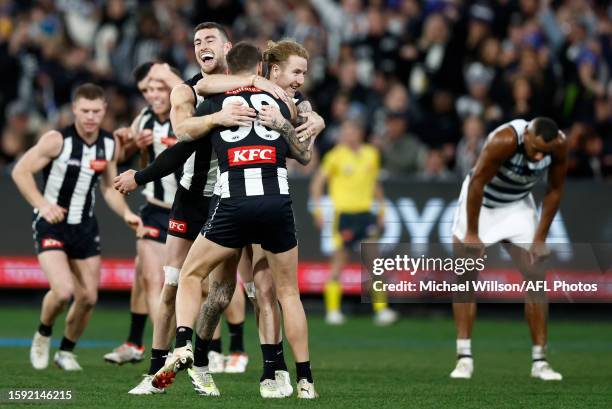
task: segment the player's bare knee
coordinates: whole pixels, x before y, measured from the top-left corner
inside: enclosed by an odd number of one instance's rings
[[[276,294],[273,283],[258,283],[256,290],[256,294],[258,305],[262,308],[269,305],[270,307],[276,303]]]
[[[84,309],[93,309],[97,302],[97,292],[86,292],[75,296],[75,301],[79,306],[80,307]]]
[[[277,295],[278,301],[282,304],[287,301],[296,299],[295,298],[299,298],[299,290],[297,286],[291,285],[287,285],[285,286],[279,286],[277,289]]]
[[[162,291],[161,296],[161,301],[163,306],[167,308],[172,308],[173,311],[174,309],[175,304],[176,300],[176,297],[177,287],[173,286],[165,285]]]
[[[65,286],[65,287],[52,290],[55,297],[58,302],[63,306],[67,305],[71,300],[73,296],[73,287],[71,286]]]

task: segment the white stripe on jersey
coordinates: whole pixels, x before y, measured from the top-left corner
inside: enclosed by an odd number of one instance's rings
[[[278,168],[277,171],[278,176],[279,192],[281,194],[289,194],[289,190],[287,169],[285,168]]]
[[[61,152],[57,159],[54,160],[45,187],[44,196],[50,203],[57,203],[60,191],[67,169],[68,164],[67,163],[70,157],[72,149],[72,138],[64,138],[63,143],[63,147]]]
[[[228,172],[222,172],[219,177],[218,182],[220,197],[223,198],[229,198],[230,196],[229,187],[228,176]]]
[[[213,148],[211,154],[211,158],[210,165],[204,189],[204,196],[209,197],[214,193],[217,182],[218,172],[218,159],[216,153]]]
[[[91,182],[95,172],[90,165],[92,161],[96,160],[96,145],[90,146],[83,144],[83,149],[79,174],[74,190],[68,211],[67,220],[67,224],[78,224],[81,222],[85,203]]]
[[[194,170],[196,151],[190,155],[190,156],[185,163],[183,167],[183,174],[180,180],[181,186],[187,190],[189,190],[191,186],[192,179],[194,174]]]
[[[264,195],[264,190],[262,178],[262,172],[261,168],[248,168],[244,170],[244,178],[245,190],[246,196]]]

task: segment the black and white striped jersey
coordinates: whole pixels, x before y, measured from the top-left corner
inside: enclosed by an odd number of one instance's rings
[[[505,127],[510,126],[516,134],[518,142],[516,152],[501,165],[497,173],[492,179],[484,188],[483,205],[490,208],[505,206],[520,200],[529,195],[533,187],[542,177],[546,172],[552,161],[551,155],[549,154],[539,161],[535,162],[528,160],[525,152],[524,141],[524,132],[528,125],[528,121],[517,119],[502,125],[495,130],[492,134]]]
[[[218,160],[219,171],[218,192],[221,198],[268,195],[289,195],[286,164],[286,159],[289,149],[287,142],[282,138],[279,132],[267,128],[255,121],[249,126],[228,128],[222,127],[215,128],[209,136]],[[285,103],[265,92],[253,87],[246,87],[209,97],[197,108],[196,115],[207,115],[221,110],[226,104],[238,101],[252,107],[258,111],[264,105],[271,105],[279,108],[285,118],[290,119],[289,109]]]
[[[147,147],[148,153],[148,164],[152,163],[155,158],[162,152],[177,143],[177,139],[173,132],[170,120],[161,122],[157,116],[151,111],[143,113],[139,126],[139,130],[151,129],[153,140],[152,144]],[[180,179],[180,172],[178,173],[169,175],[146,184],[143,193],[145,197],[155,199],[171,206],[173,202],[177,187],[178,180]]]
[[[183,169],[183,173],[180,182],[181,186],[186,189],[197,194],[201,194],[207,197],[212,197],[217,178],[217,159],[214,153],[209,137],[205,137],[193,143],[196,145],[194,152],[185,163]],[[196,109],[204,100],[203,97],[197,94],[193,88],[203,76],[200,72],[184,83],[191,87],[195,100],[195,105]]]
[[[90,146],[78,135],[74,124],[60,131],[63,137],[63,145],[60,154],[43,169],[43,195],[50,202],[67,209],[66,222],[70,224],[79,224],[84,220],[93,216],[93,212],[95,200],[95,188],[99,180],[100,174],[104,172],[109,162],[113,160],[116,147],[113,135],[101,129],[97,141]]]

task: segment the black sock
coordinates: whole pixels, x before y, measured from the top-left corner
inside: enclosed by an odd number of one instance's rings
[[[310,365],[310,361],[305,361],[307,362],[296,362],[296,370],[297,382],[301,379],[307,379],[308,382],[313,383],[313,380]]]
[[[183,347],[187,345],[188,340],[191,344],[193,335],[193,330],[188,327],[182,326],[177,328],[176,333],[175,348]]]
[[[284,357],[283,345],[283,341],[281,340],[278,344],[274,345],[276,346],[275,358],[276,356],[276,366],[275,370],[286,371],[288,371]]]
[[[46,325],[41,322],[38,328],[38,331],[40,335],[48,337],[51,336],[52,332],[52,326],[50,326]]]
[[[76,343],[68,339],[64,336],[61,341],[60,348],[58,348],[62,351],[66,351],[71,352],[74,350]]]
[[[206,340],[202,339],[196,334],[195,346],[194,355],[194,366],[199,367],[203,367],[208,366],[209,362],[208,357],[208,353],[210,349],[211,340]]]
[[[158,371],[164,366],[169,350],[151,349],[151,357],[150,366],[148,374],[151,375],[155,374]]]
[[[228,326],[230,339],[230,350],[229,348],[230,353],[235,352],[239,353],[244,352],[244,345],[243,332],[244,322],[238,323],[239,324],[234,324],[227,322]]]
[[[221,338],[217,339],[213,339],[210,341],[209,350],[212,351],[220,353],[222,353],[222,347]]]
[[[261,344],[261,347],[263,359],[263,373],[260,379],[260,382],[266,379],[275,379],[276,357],[276,352],[277,348],[276,344]]]
[[[143,347],[143,337],[147,316],[146,314],[131,313],[131,320],[129,338],[128,336],[127,342],[137,345],[139,347]]]

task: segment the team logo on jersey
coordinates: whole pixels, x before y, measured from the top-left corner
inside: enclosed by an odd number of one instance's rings
[[[94,172],[99,173],[103,172],[106,169],[108,161],[101,159],[94,159],[96,160],[91,160],[90,164],[90,168],[94,170]]]
[[[170,231],[178,233],[186,233],[187,231],[187,222],[171,219],[169,221],[168,231]]]
[[[160,230],[154,227],[150,226],[144,226],[145,232],[145,234],[143,235],[154,238],[158,238],[160,235]]]
[[[175,145],[178,141],[178,139],[173,135],[169,135],[165,137],[162,137],[160,140],[161,144],[168,146],[166,147],[171,147]]]
[[[272,146],[258,145],[256,146],[245,146],[228,149],[229,166],[234,166],[265,163],[276,163],[276,147]]]
[[[61,241],[51,238],[46,238],[42,240],[41,245],[42,249],[60,248],[64,248],[64,243]]]

